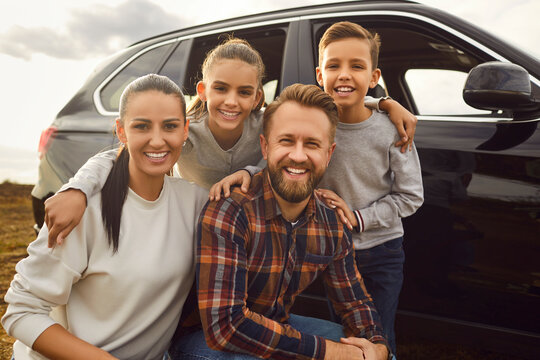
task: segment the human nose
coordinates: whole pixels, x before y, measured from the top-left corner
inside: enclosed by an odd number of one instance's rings
[[[289,154],[289,158],[294,161],[298,163],[299,163],[303,162],[307,160],[307,155],[306,153],[302,142],[297,142],[291,150]]]
[[[153,148],[158,148],[164,144],[165,142],[163,135],[162,130],[158,128],[155,128],[151,133],[151,137],[149,142],[150,146],[155,147]]]
[[[228,106],[234,106],[238,103],[236,94],[232,91],[229,91],[226,95],[224,103]]]
[[[339,75],[339,79],[341,80],[345,79],[349,79],[350,77],[350,72],[348,68],[343,67],[340,72]]]

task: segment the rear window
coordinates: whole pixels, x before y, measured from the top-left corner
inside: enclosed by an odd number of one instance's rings
[[[139,77],[151,73],[156,73],[170,50],[172,44],[167,44],[150,49],[133,60],[112,78],[103,88],[100,93],[100,98],[102,106],[108,111],[117,112],[119,108],[119,103],[120,97],[124,89],[130,82]]]

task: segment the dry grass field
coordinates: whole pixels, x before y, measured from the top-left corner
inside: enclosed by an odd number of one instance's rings
[[[21,185],[5,182],[0,184],[0,316],[4,314],[6,307],[3,297],[13,276],[15,264],[26,255],[26,246],[36,237],[32,228],[33,223],[30,194],[32,185]],[[403,334],[398,334],[398,352],[400,360],[440,359],[444,360],[463,359],[470,360],[474,359],[501,360],[518,360],[518,359],[499,354],[484,351],[480,349],[465,347],[460,345],[429,342],[410,338]],[[6,335],[5,331],[0,326],[0,360],[11,360],[11,346],[14,339]]]

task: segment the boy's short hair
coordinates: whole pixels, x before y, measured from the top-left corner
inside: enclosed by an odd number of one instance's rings
[[[358,24],[346,21],[342,21],[333,24],[325,31],[319,43],[319,66],[322,66],[323,55],[324,51],[329,44],[336,41],[348,38],[366,39],[369,43],[372,63],[372,70],[376,69],[378,65],[378,60],[379,50],[381,43],[379,35],[376,33],[372,33]]]
[[[263,116],[263,135],[267,138],[273,115],[282,104],[289,101],[294,102],[302,106],[310,107],[322,110],[326,115],[330,123],[330,129],[329,136],[331,144],[334,140],[336,127],[339,120],[337,106],[331,96],[326,93],[317,86],[313,85],[294,84],[285,88],[281,93],[278,98],[268,105],[265,110]]]

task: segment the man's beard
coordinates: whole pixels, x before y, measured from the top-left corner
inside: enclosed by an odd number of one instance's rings
[[[325,169],[317,173],[310,162],[296,163],[292,161],[283,161],[278,163],[276,167],[273,167],[268,164],[268,170],[271,186],[278,195],[285,200],[292,203],[298,203],[306,199],[311,196],[315,188],[318,184],[324,174]],[[287,167],[306,168],[309,172],[309,178],[305,181],[286,180],[281,170]]]

